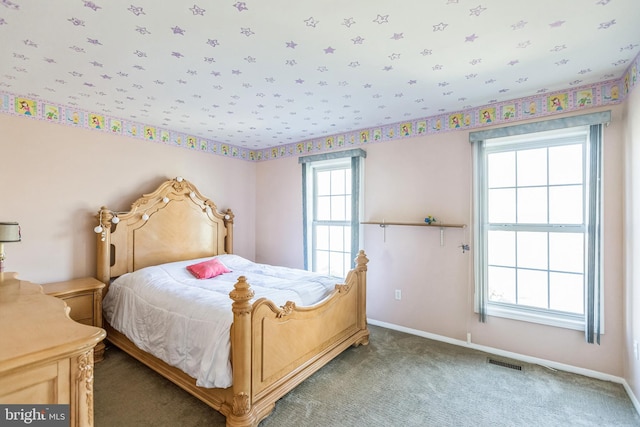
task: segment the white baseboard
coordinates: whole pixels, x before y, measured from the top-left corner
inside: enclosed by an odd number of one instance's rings
[[[640,403],[635,396],[632,389],[630,387],[624,378],[622,384],[623,385],[628,395],[638,414],[640,414]]]
[[[367,319],[369,324],[403,332],[410,334],[451,344],[474,349],[488,353],[546,367],[549,368],[577,374],[601,380],[622,384],[637,412],[640,414],[640,404],[624,378],[596,371],[529,356],[480,345],[444,336],[409,328],[372,319]]]

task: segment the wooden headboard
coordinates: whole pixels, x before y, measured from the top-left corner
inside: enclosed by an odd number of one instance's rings
[[[180,177],[163,182],[153,193],[145,194],[133,203],[129,212],[115,212],[105,207],[100,208],[97,216],[98,224],[95,230],[97,237],[97,279],[108,285],[112,278],[152,265],[218,255],[233,252],[233,221],[234,215],[230,209],[225,212],[219,212],[215,204],[203,196],[193,184]]]

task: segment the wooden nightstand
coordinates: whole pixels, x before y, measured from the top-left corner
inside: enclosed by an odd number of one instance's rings
[[[97,279],[90,277],[75,279],[61,282],[49,283],[42,285],[44,293],[61,299],[65,301],[70,310],[69,316],[74,320],[80,323],[88,325],[102,328],[102,291],[105,285]],[[103,341],[96,345],[94,353],[94,363],[103,360],[105,347]]]

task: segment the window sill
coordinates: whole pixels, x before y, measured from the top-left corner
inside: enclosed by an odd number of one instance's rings
[[[557,316],[532,309],[516,309],[506,306],[495,304],[489,304],[487,308],[487,314],[490,316],[498,317],[550,326],[583,331],[585,328],[583,317]]]

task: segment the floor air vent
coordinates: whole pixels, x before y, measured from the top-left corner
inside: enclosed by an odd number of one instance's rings
[[[491,364],[511,369],[515,370],[522,371],[522,366],[516,364],[490,358],[486,359],[490,365]]]

